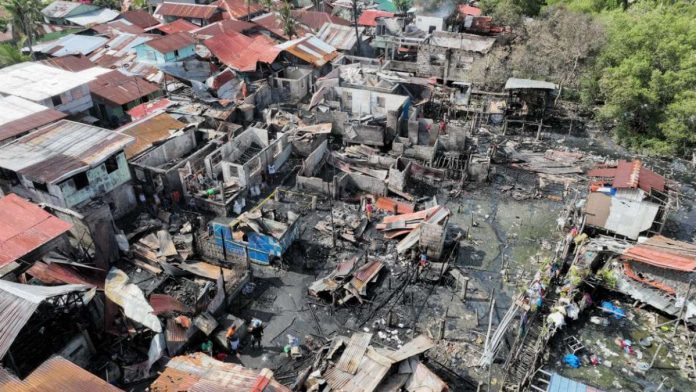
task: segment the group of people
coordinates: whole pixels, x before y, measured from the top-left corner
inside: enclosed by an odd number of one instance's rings
[[[232,324],[226,331],[226,336],[227,348],[230,355],[240,358],[239,349],[240,351],[241,342],[236,325]],[[262,339],[265,327],[262,321],[254,318],[251,321],[250,325],[247,330],[250,335],[251,348],[255,347],[262,348]],[[208,340],[201,344],[201,351],[208,353],[208,355],[213,356],[213,345],[212,341]],[[225,356],[228,354],[221,354]]]

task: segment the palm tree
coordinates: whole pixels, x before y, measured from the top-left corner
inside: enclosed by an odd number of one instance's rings
[[[289,2],[285,0],[282,6],[279,11],[280,16],[283,27],[283,32],[288,38],[292,38],[296,33],[296,22],[292,15],[291,8]]]
[[[9,43],[0,44],[0,66],[3,67],[27,61],[31,59],[30,56],[23,54],[19,46]]]
[[[40,0],[0,0],[0,6],[4,7],[9,15],[9,21],[12,25],[15,31],[24,35],[32,58],[34,57],[33,46],[34,39],[38,28],[42,22],[42,17],[41,10],[43,7]]]

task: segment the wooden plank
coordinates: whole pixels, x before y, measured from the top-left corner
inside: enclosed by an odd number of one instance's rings
[[[164,257],[176,256],[178,253],[175,246],[174,242],[172,240],[171,236],[167,230],[161,230],[157,232],[157,237],[159,241],[159,246],[160,250],[158,253],[159,256],[166,256]]]

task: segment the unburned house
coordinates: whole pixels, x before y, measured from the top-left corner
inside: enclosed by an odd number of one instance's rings
[[[196,41],[189,33],[183,32],[167,35],[161,38],[150,40],[135,47],[138,61],[158,65],[163,65],[168,63],[181,61],[195,56],[195,47]]]
[[[164,2],[159,4],[154,12],[154,16],[161,19],[165,23],[169,23],[179,19],[183,19],[198,26],[204,26],[217,21],[222,20],[222,14],[220,9],[216,5],[194,4],[175,2]]]
[[[33,130],[66,117],[65,113],[41,105],[16,96],[8,96],[6,97],[0,97],[0,107],[4,108],[0,113],[0,145],[5,144],[28,133]]]
[[[131,177],[123,149],[133,141],[132,137],[101,128],[66,120],[60,120],[12,142],[0,147],[0,165],[3,189],[8,192],[13,192],[37,202],[45,203],[59,207],[78,208],[95,199],[100,199],[108,203],[114,216],[118,217],[130,211],[136,201],[130,181]]]
[[[90,109],[93,104],[89,90],[89,83],[94,80],[94,76],[80,72],[71,72],[34,62],[25,62],[0,69],[0,95],[13,95],[68,114],[76,114]]]

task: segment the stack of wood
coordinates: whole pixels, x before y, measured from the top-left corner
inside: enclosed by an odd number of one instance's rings
[[[395,239],[404,236],[397,245],[397,250],[400,254],[405,252],[410,249],[415,245],[419,243],[423,227],[428,224],[433,225],[440,225],[449,216],[450,212],[446,207],[437,205],[421,211],[410,213],[387,216],[380,223],[376,225],[376,229],[384,233],[385,238],[390,239]]]

